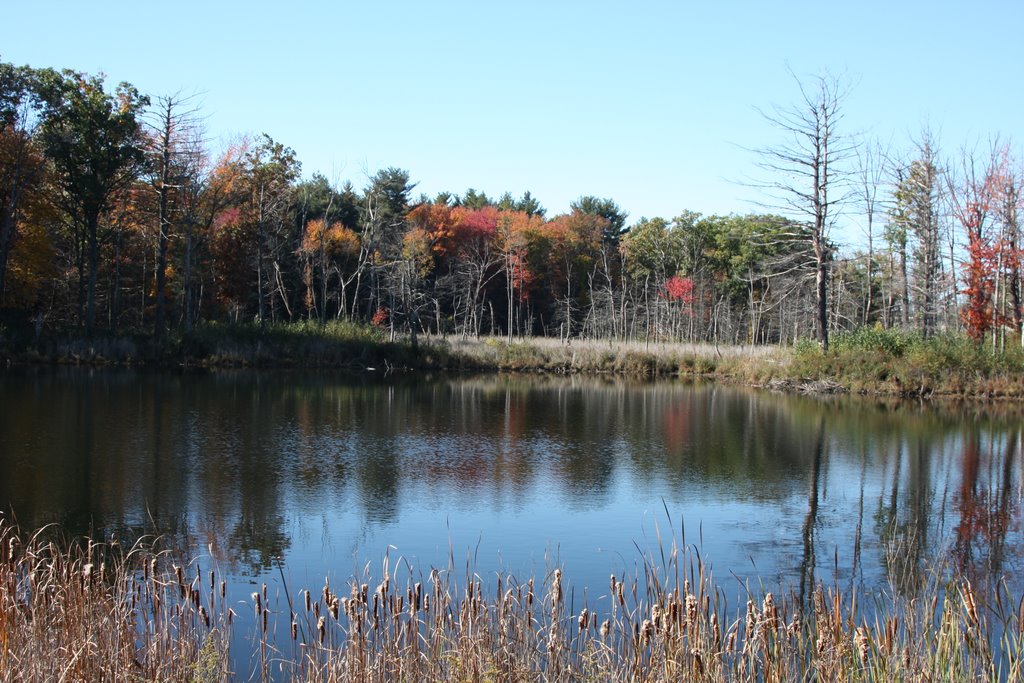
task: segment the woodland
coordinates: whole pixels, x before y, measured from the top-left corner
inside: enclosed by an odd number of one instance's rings
[[[564,214],[550,215],[533,194],[490,196],[476,189],[425,196],[408,170],[387,167],[356,181],[334,182],[317,172],[306,175],[293,149],[266,134],[244,137],[220,150],[211,148],[195,98],[178,95],[146,96],[130,84],[108,85],[102,76],[0,63],[0,337],[24,329],[37,338],[57,332],[81,336],[143,334],[157,343],[206,325],[347,321],[377,327],[393,339],[422,334],[469,337],[674,341],[732,344],[791,344],[806,338],[827,349],[830,336],[863,328],[905,330],[926,339],[939,334],[966,335],[996,351],[1019,342],[1022,318],[1019,220],[1022,174],[1009,144],[997,140],[947,156],[927,129],[907,149],[895,150],[842,129],[843,83],[824,77],[799,83],[802,99],[764,114],[779,132],[778,141],[751,153],[764,212],[709,216],[683,209],[677,216],[630,219],[612,198],[581,195]],[[833,229],[840,219],[859,226],[855,247],[837,244]]]

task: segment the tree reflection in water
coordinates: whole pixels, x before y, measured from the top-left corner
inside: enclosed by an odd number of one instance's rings
[[[267,573],[280,559],[301,564],[311,576],[348,569],[355,554],[371,560],[390,545],[430,566],[446,562],[449,545],[458,551],[483,540],[492,562],[536,567],[536,558],[555,547],[580,582],[606,582],[609,569],[626,569],[647,524],[665,509],[703,531],[702,556],[713,562],[717,575],[783,582],[803,594],[833,571],[850,585],[890,586],[912,595],[942,561],[975,578],[1011,573],[1020,563],[1020,416],[1011,409],[979,411],[959,406],[922,407],[846,398],[816,400],[707,385],[529,377],[371,378],[283,372],[183,374],[67,370],[10,371],[0,376],[0,500],[26,529],[57,520],[75,534],[135,536],[156,531],[179,537],[184,548],[211,549],[218,562],[248,576]]]

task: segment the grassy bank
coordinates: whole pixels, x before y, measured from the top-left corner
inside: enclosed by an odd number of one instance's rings
[[[299,682],[382,681],[837,681],[1021,680],[1024,611],[1001,590],[987,604],[967,580],[955,580],[913,600],[879,598],[868,612],[857,608],[856,599],[819,585],[804,604],[769,592],[741,595],[718,584],[700,563],[675,547],[660,549],[658,558],[644,557],[636,576],[612,576],[605,587],[576,587],[557,569],[538,579],[500,575],[486,581],[468,570],[432,570],[426,576],[403,564],[400,569],[384,564],[377,578],[357,577],[345,585],[283,595],[264,586],[230,607],[218,576],[193,564],[177,565],[140,547],[130,551],[94,544],[54,544],[36,537],[23,543],[11,527],[3,524],[0,533],[4,555],[0,570],[0,679],[7,681],[164,681],[199,682],[275,679]],[[243,625],[252,632],[248,652],[230,652],[230,631]]]
[[[940,335],[925,339],[916,334],[896,331],[866,328],[856,332],[836,335],[827,354],[822,352],[813,344],[802,344],[793,349],[786,371],[787,379],[835,382],[844,389],[855,392],[919,397],[938,396],[1002,399],[1024,399],[1024,353],[1018,340],[1009,340],[1002,351],[994,351],[990,343],[979,344],[962,335]]]
[[[27,332],[0,328],[0,359],[10,363],[110,364],[167,367],[277,367],[330,368],[356,371],[419,370],[504,372],[542,372],[556,374],[610,374],[640,378],[703,377],[787,391],[826,392],[841,391],[907,397],[945,396],[979,398],[1024,399],[1024,352],[1016,339],[996,353],[989,344],[977,344],[960,334],[924,338],[908,332],[870,328],[834,335],[828,353],[809,340],[790,347],[663,343],[532,338],[508,343],[502,338],[421,337],[415,347],[407,337],[390,342],[386,330],[345,321],[333,321],[323,325],[313,322],[227,325],[205,324],[191,331],[170,334],[159,343],[148,335],[97,336],[88,340],[72,332],[35,338]]]
[[[354,369],[408,369],[543,372],[558,374],[607,373],[639,377],[713,374],[721,362],[739,358],[764,358],[778,354],[772,347],[721,347],[709,345],[576,340],[566,343],[556,339],[532,338],[507,344],[503,338],[474,338],[421,336],[415,346],[406,335],[390,342],[387,330],[346,321],[332,321],[323,325],[313,322],[226,325],[208,322],[190,331],[170,333],[158,343],[151,335],[100,334],[88,339],[74,330],[35,337],[27,330],[0,328],[0,358],[12,363],[100,364],[211,367],[294,367]]]

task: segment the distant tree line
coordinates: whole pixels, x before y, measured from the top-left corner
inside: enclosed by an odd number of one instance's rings
[[[408,170],[381,169],[358,188],[351,182],[335,185],[320,173],[304,178],[295,151],[266,135],[242,140],[215,154],[208,147],[197,108],[187,96],[146,97],[126,83],[109,90],[102,77],[0,63],[0,309],[43,326],[97,332],[188,330],[204,321],[277,321],[351,319],[385,327],[394,334],[482,335],[754,343],[787,343],[810,336],[827,346],[829,332],[874,325],[917,329],[925,336],[956,329],[998,346],[1021,331],[1020,165],[1007,144],[995,142],[984,156],[962,151],[955,163],[941,161],[936,141],[926,131],[906,154],[840,135],[842,90],[825,77],[801,86],[802,100],[767,116],[785,140],[762,151],[767,213],[708,217],[688,210],[673,218],[641,218],[633,223],[613,200],[582,195],[565,214],[551,216],[531,193],[490,197],[478,190],[418,196]],[[840,215],[863,226],[864,246],[843,250],[829,232]]]

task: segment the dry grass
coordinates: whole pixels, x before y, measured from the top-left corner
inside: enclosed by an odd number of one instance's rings
[[[695,555],[673,545],[645,558],[634,576],[611,576],[608,585],[576,594],[558,568],[538,580],[502,575],[486,580],[467,569],[433,570],[424,577],[399,561],[397,570],[386,557],[377,580],[359,576],[338,590],[327,582],[318,593],[299,591],[283,606],[271,604],[266,586],[251,595],[253,652],[232,655],[239,662],[251,654],[253,679],[329,683],[347,681],[903,681],[1021,680],[1024,607],[999,589],[987,604],[967,580],[956,581],[912,601],[882,602],[868,619],[848,595],[819,586],[804,604],[768,593],[746,594],[733,603]],[[139,549],[107,564],[101,559],[118,553],[92,544],[62,548],[35,538],[22,547],[9,527],[2,527],[4,557],[0,605],[0,678],[5,681],[208,681],[250,680],[230,672],[226,632],[232,616],[215,577],[164,564]]]
[[[604,373],[643,377],[666,376],[706,376],[722,372],[731,373],[741,365],[764,367],[779,363],[783,356],[778,347],[752,346],[730,346],[682,343],[645,343],[641,341],[573,340],[566,342],[553,338],[538,337],[515,341],[509,346],[504,338],[485,337],[480,339],[449,338],[445,341],[433,340],[429,343],[446,344],[451,358],[461,358],[464,366],[512,371],[539,371],[563,374],[588,373]]]
[[[187,577],[181,567],[165,567],[160,557],[136,548],[123,553],[119,547],[92,543],[60,543],[43,539],[42,531],[23,543],[12,527],[0,520],[0,659],[0,680],[11,682],[129,682],[168,681],[195,682],[227,679],[227,653],[226,622],[223,600],[197,577]]]

